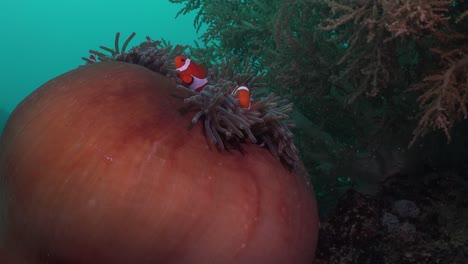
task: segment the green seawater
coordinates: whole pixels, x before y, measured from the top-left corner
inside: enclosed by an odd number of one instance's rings
[[[97,49],[101,44],[112,47],[116,31],[121,33],[121,44],[132,31],[138,33],[129,46],[137,45],[148,36],[155,40],[164,39],[169,41],[173,44],[192,44],[199,37],[193,25],[194,13],[174,18],[182,6],[170,3],[165,0],[135,0],[131,1],[113,0],[101,0],[97,1],[89,0],[2,0],[0,6],[0,48],[2,55],[0,62],[0,134],[9,115],[21,100],[48,80],[84,64],[80,57],[89,55],[88,49]]]

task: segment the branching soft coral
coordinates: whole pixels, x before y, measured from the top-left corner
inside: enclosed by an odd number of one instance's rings
[[[466,40],[466,33],[452,29],[467,16],[467,11],[460,10],[457,18],[453,8],[458,6],[462,7],[462,3],[446,0],[362,0],[358,1],[338,0],[325,0],[329,7],[333,16],[323,20],[320,30],[331,32],[331,41],[342,43],[345,51],[342,57],[337,64],[343,67],[337,80],[350,83],[354,90],[348,101],[351,102],[364,92],[372,96],[379,94],[383,88],[391,87],[390,82],[396,79],[403,66],[396,56],[397,52],[396,47],[411,43],[417,47],[413,52],[420,58],[425,58],[430,61],[430,65],[420,65],[420,69],[414,70],[419,76],[413,78],[412,82],[419,82],[411,86],[410,90],[423,91],[418,100],[421,112],[411,145],[421,136],[432,130],[442,130],[450,140],[450,129],[461,116],[466,118],[467,90],[467,45],[459,44]]]
[[[420,82],[412,86],[409,90],[422,92],[418,100],[421,111],[419,115],[419,121],[417,126],[413,132],[413,138],[409,146],[414,144],[416,140],[430,132],[436,130],[442,130],[450,143],[451,137],[451,129],[455,123],[468,117],[467,107],[468,103],[468,45],[466,45],[468,37],[465,32],[461,33],[451,29],[448,25],[444,24],[444,30],[439,30],[440,34],[434,34],[434,40],[438,41],[438,45],[429,50],[436,55],[435,58],[439,66],[438,70],[428,72]],[[452,16],[452,27],[461,27],[463,31],[462,23],[468,15],[468,11],[465,10],[457,16]],[[438,1],[440,5],[451,1]],[[446,11],[442,7],[439,11]]]
[[[383,12],[385,27],[391,34],[391,38],[408,37],[415,39],[419,38],[425,34],[432,33],[442,26],[448,28],[448,19],[447,15],[449,5],[454,1],[440,0],[434,0],[430,1],[424,0],[380,0]]]
[[[411,0],[362,0],[358,1],[338,0],[325,0],[331,10],[332,17],[323,20],[320,29],[331,32],[330,40],[341,44],[346,51],[337,64],[345,67],[338,76],[338,80],[354,84],[353,91],[348,101],[352,102],[365,91],[367,95],[376,96],[383,89],[387,87],[390,80],[395,78],[394,73],[399,71],[395,59],[395,39],[407,37],[413,40],[422,41],[421,37],[437,30],[441,27],[448,28],[448,19],[446,15],[449,6],[452,1],[435,0],[431,1],[419,0],[415,1]]]
[[[261,50],[263,45],[270,45],[264,42],[269,39],[265,36],[263,29],[270,26],[266,22],[262,8],[265,8],[260,1],[246,1],[240,5],[238,1],[224,1],[212,0],[208,1],[202,0],[169,0],[173,3],[184,3],[185,6],[181,9],[177,15],[186,14],[190,12],[195,12],[196,14],[194,22],[194,26],[199,29],[203,26],[207,26],[201,37],[203,44],[217,45],[219,47],[225,47],[229,46],[231,50],[229,54],[243,58],[248,55],[253,58]],[[266,5],[266,8],[271,9],[272,8]]]
[[[417,128],[413,131],[414,135],[411,145],[420,137],[433,130],[443,130],[446,136],[450,141],[450,130],[456,121],[468,117],[467,107],[468,101],[468,45],[461,49],[456,49],[448,51],[433,49],[434,52],[440,55],[441,61],[443,67],[437,72],[424,78],[422,82],[413,86],[410,90],[419,90],[424,93],[418,99],[419,104],[422,111]]]
[[[341,65],[343,68],[337,77],[336,81],[343,83],[351,83],[353,91],[346,102],[352,103],[356,98],[364,93],[370,96],[376,96],[382,89],[386,87],[390,79],[394,62],[392,57],[387,55],[392,53],[393,46],[385,45],[386,32],[383,20],[380,3],[373,0],[347,1],[336,1],[324,0],[331,9],[332,17],[323,20],[319,30],[331,32],[330,40],[339,44],[345,51],[343,56],[337,61],[337,65]]]

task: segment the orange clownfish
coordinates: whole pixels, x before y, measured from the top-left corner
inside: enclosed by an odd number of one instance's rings
[[[183,81],[184,86],[194,91],[199,92],[208,84],[207,76],[207,72],[205,68],[199,65],[192,61],[188,58],[184,56],[176,56],[174,60],[175,66],[178,73],[178,77]]]
[[[239,105],[241,108],[245,108],[249,109],[251,105],[250,92],[247,86],[240,86],[236,88],[235,88],[233,92],[232,93],[233,96],[234,94],[239,101]]]

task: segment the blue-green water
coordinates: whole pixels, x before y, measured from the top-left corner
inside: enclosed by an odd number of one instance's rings
[[[94,1],[90,0],[45,0],[41,1],[33,0],[2,0],[0,11],[0,48],[2,55],[0,66],[0,133],[8,116],[19,102],[35,89],[50,79],[56,76],[75,68],[84,63],[80,57],[88,55],[88,50],[97,48],[101,45],[113,46],[114,37],[116,32],[120,32],[123,40],[132,32],[137,32],[136,36],[131,44],[137,44],[144,40],[147,35],[154,39],[164,39],[176,44],[192,44],[197,38],[197,33],[193,26],[193,16],[189,15],[174,18],[181,6],[165,0],[135,0],[131,1],[105,0]]]

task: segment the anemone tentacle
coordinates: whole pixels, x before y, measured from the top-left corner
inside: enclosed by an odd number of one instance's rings
[[[263,75],[253,71],[252,66],[247,63],[244,72],[236,72],[233,67],[235,59],[227,58],[218,65],[208,69],[209,84],[199,93],[191,90],[181,85],[177,85],[177,90],[182,92],[184,101],[188,106],[189,110],[194,112],[191,123],[202,122],[208,142],[216,146],[221,150],[236,148],[240,149],[243,143],[257,144],[261,146],[266,146],[274,157],[290,168],[295,168],[300,162],[299,153],[293,142],[293,134],[290,129],[294,126],[289,116],[293,110],[293,104],[287,100],[271,93],[266,96],[255,101],[249,109],[240,108],[238,101],[230,92],[239,85],[246,85],[254,93],[261,90],[266,86],[262,83]],[[120,33],[116,33],[113,49],[103,46],[99,47],[105,52],[89,50],[97,59],[82,58],[89,64],[101,61],[120,61],[140,65],[170,78],[180,84],[181,82],[172,64],[173,58],[179,54],[183,54],[187,47],[179,45],[173,46],[164,41],[154,41],[147,37],[145,41],[126,52],[126,48],[136,33],[131,34],[120,49],[119,43]]]

